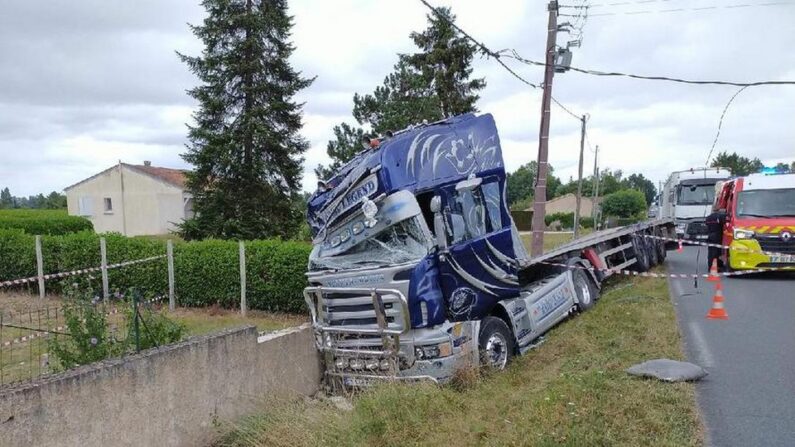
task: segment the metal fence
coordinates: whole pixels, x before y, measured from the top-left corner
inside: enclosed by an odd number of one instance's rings
[[[13,292],[15,296],[13,302],[0,302],[0,386],[35,379],[54,371],[58,365],[53,364],[50,357],[53,339],[60,337],[71,337],[61,304],[56,305],[46,294],[48,281],[61,280],[78,276],[99,274],[102,290],[97,289],[93,305],[102,307],[106,313],[107,320],[120,338],[124,338],[128,345],[140,350],[140,337],[148,331],[145,322],[140,317],[140,308],[147,306],[159,306],[167,299],[169,310],[176,309],[174,258],[174,247],[171,240],[167,241],[164,254],[141,259],[130,260],[108,265],[106,238],[100,238],[101,264],[63,272],[45,273],[41,242],[41,237],[37,236],[31,250],[35,250],[37,271],[36,276],[5,280],[0,280],[0,292]],[[168,292],[146,301],[137,296],[135,300],[122,302],[112,292],[107,271],[167,259]],[[241,241],[239,247],[240,289],[240,313],[245,317],[247,312],[246,267],[246,245]],[[125,327],[124,306],[130,306],[135,316],[130,322],[131,327]]]
[[[0,386],[17,382],[33,380],[56,370],[58,366],[51,363],[51,351],[53,339],[60,337],[72,337],[62,307],[54,305],[39,306],[35,303],[17,303],[16,308],[10,309],[6,308],[0,309]],[[105,314],[113,337],[119,340],[125,340],[130,347],[130,352],[141,350],[140,340],[142,333],[146,333],[148,329],[140,314],[142,308],[157,306],[166,299],[165,295],[139,301],[137,294],[131,303],[117,299],[111,299],[109,303],[97,300],[89,305],[99,307]],[[124,313],[125,306],[131,306],[134,317],[129,328]]]

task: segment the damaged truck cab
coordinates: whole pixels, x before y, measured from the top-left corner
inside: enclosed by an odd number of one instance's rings
[[[498,369],[504,367],[511,356],[529,349],[542,333],[578,306],[589,308],[599,290],[595,276],[583,270],[528,268],[529,262],[505,201],[506,177],[498,134],[492,116],[467,114],[435,123],[421,125],[393,134],[358,154],[331,178],[321,183],[308,204],[308,220],[314,236],[305,297],[311,314],[318,347],[323,353],[327,379],[348,386],[362,386],[378,379],[447,381],[458,368],[483,362]]]

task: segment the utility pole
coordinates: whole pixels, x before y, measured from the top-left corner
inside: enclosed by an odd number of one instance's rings
[[[592,217],[594,220],[594,227],[597,227],[596,223],[596,219],[598,214],[597,208],[598,204],[597,203],[599,192],[599,177],[598,160],[599,146],[597,145],[595,146],[594,169],[594,175],[593,173],[594,181],[593,187],[592,206]]]
[[[574,240],[579,236],[580,213],[581,207],[582,185],[583,169],[584,147],[584,143],[586,131],[586,124],[587,118],[585,114],[581,118],[581,136],[579,160],[578,173],[578,185],[576,199],[576,205],[574,217]]]
[[[539,140],[537,176],[537,180],[534,192],[534,201],[532,223],[532,233],[531,256],[536,257],[543,253],[543,246],[545,223],[546,188],[548,168],[548,144],[550,124],[550,112],[552,87],[556,50],[558,3],[553,0],[548,3],[549,16],[544,79]]]

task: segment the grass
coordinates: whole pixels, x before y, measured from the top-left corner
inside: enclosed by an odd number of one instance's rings
[[[167,305],[160,310],[169,317],[186,326],[185,336],[202,335],[230,328],[253,325],[261,332],[276,330],[298,325],[308,321],[308,316],[291,314],[256,311],[249,311],[245,318],[236,310],[216,308],[177,308],[174,312],[167,311]],[[1,346],[4,342],[32,335],[33,331],[5,326],[0,326],[0,384],[4,384],[26,380],[49,373],[48,364],[48,344],[46,338],[36,338],[19,343],[13,343],[9,346]],[[64,325],[60,297],[48,297],[44,304],[40,304],[38,297],[25,293],[2,293],[0,297],[2,305],[3,323],[7,325],[51,329]],[[123,313],[119,312],[108,316],[108,324],[117,326],[119,333],[125,334]]]
[[[485,375],[467,387],[395,384],[382,386],[355,397],[353,412],[343,412],[322,401],[273,399],[265,403],[261,412],[232,425],[225,426],[226,432],[215,445],[221,446],[382,445],[551,445],[589,446],[594,445],[628,445],[685,446],[703,444],[703,437],[696,409],[693,384],[681,383],[673,384],[631,377],[623,371],[634,363],[661,357],[682,359],[679,335],[665,280],[651,278],[620,278],[609,283],[599,303],[591,311],[564,322],[550,332],[544,344],[513,362],[506,371]]]
[[[543,247],[545,252],[549,251],[573,240],[573,232],[554,232],[556,233],[545,232],[544,237],[544,243]],[[521,234],[521,238],[526,247],[529,252],[532,239],[532,235],[529,233]],[[583,235],[589,234],[594,230],[590,229],[583,229],[580,234]]]

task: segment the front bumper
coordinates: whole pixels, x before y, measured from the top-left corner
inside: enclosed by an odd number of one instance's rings
[[[476,360],[477,352],[475,338],[471,334],[476,332],[476,323],[446,323],[430,329],[411,329],[407,300],[401,292],[395,289],[370,289],[323,287],[307,287],[304,292],[306,302],[309,307],[316,339],[316,346],[323,356],[327,381],[330,387],[362,387],[384,381],[428,381],[437,383],[449,380],[462,360],[469,359],[473,352]],[[446,345],[444,355],[430,359],[423,359],[415,357],[415,347],[441,346]],[[350,321],[369,321],[367,317],[374,317],[375,324],[351,324]],[[338,298],[341,296],[353,296],[348,298]]]
[[[735,270],[747,270],[758,269],[795,270],[795,263],[785,262],[777,262],[778,260],[766,254],[760,253],[763,251],[758,241],[754,239],[746,239],[742,240],[734,240],[731,244],[729,250],[729,266]]]

